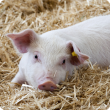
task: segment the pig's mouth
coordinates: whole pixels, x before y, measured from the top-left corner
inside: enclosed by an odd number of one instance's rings
[[[43,77],[45,78],[40,78],[38,81],[38,87],[40,90],[53,91],[57,88],[55,81],[51,78],[49,77]]]

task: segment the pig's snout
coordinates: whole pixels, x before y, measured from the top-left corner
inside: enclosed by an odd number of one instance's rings
[[[52,91],[57,88],[56,84],[51,80],[49,79],[45,80],[45,78],[43,82],[42,80],[38,86],[39,89],[42,90]]]

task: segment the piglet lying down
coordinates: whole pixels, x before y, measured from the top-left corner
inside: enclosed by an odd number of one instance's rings
[[[36,34],[33,30],[29,29],[28,29],[16,34],[14,34],[10,33],[6,35],[13,41],[14,46],[18,49],[20,53],[24,53],[19,65],[19,70],[18,72],[12,81],[12,82],[17,83],[23,84],[25,82],[33,86],[37,89],[38,88],[42,90],[47,90],[52,91],[56,88],[56,84],[60,83],[60,81],[65,80],[66,73],[69,72],[70,76],[72,74],[74,66],[78,66],[85,63],[85,61],[87,61],[90,57],[90,59],[92,63],[96,63],[102,66],[108,66],[110,63],[110,15],[106,15],[108,16],[101,16],[90,19],[75,25],[67,28],[50,31],[45,33],[41,35]]]

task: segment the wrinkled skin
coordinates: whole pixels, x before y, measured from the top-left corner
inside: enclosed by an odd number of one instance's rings
[[[83,64],[90,58],[91,62],[94,63],[98,62],[97,63],[102,66],[108,66],[110,63],[110,15],[106,16],[102,16],[93,18],[80,23],[70,27],[62,29],[50,31],[45,33],[41,35],[36,34],[33,30],[29,29],[28,29],[16,34],[7,34],[7,36],[11,38],[15,47],[17,48],[20,53],[24,53],[24,54],[19,64],[19,70],[12,82],[23,84],[25,82],[33,86],[37,89],[38,88],[42,90],[48,90],[52,91],[56,88],[56,84],[61,83],[59,82],[65,80],[66,72],[67,74],[68,71],[71,76],[74,68],[74,66],[78,66]],[[72,55],[73,50],[77,55],[78,56],[72,56]]]

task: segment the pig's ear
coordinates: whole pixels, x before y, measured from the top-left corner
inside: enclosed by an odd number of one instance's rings
[[[67,43],[67,47],[69,51],[69,54],[71,54],[70,60],[71,64],[77,66],[84,63],[84,61],[85,61],[90,58],[86,55],[80,52],[80,49],[76,46],[74,42],[68,41]]]
[[[15,46],[16,46],[20,53],[26,53],[28,50],[28,48],[31,42],[32,42],[36,39],[37,35],[36,34],[33,30],[29,29],[26,29],[26,30],[19,32],[21,33],[15,33],[17,34],[10,33],[6,35],[7,37],[11,38],[11,39],[13,42]]]

